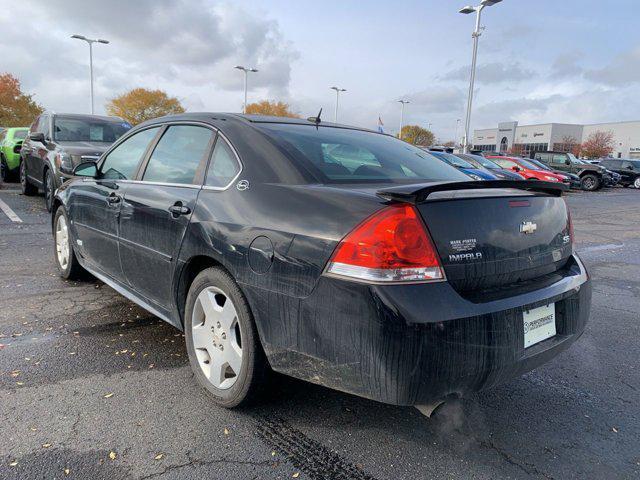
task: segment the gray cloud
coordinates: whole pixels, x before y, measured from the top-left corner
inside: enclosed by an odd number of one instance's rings
[[[412,108],[416,107],[429,114],[454,112],[462,109],[466,98],[466,94],[462,89],[452,86],[446,86],[436,85],[431,88],[421,91],[405,95],[403,98],[409,99],[412,104]]]
[[[556,57],[551,65],[551,69],[550,78],[554,79],[558,79],[578,76],[583,73],[583,68],[577,62],[582,59],[583,56],[581,52],[567,52]]]
[[[252,88],[261,88],[271,96],[284,95],[288,92],[291,76],[291,65],[298,57],[298,52],[282,35],[278,23],[231,3],[211,5],[203,0],[109,0],[28,0],[17,5],[11,13],[14,18],[29,18],[30,28],[24,30],[24,23],[10,21],[6,14],[0,13],[0,21],[7,27],[0,38],[0,53],[5,68],[19,76],[27,90],[39,92],[37,98],[48,107],[82,111],[86,110],[88,64],[87,45],[69,38],[74,33],[111,40],[109,45],[97,45],[93,48],[96,85],[96,105],[100,107],[105,100],[134,87],[163,88],[171,94],[171,86],[189,99],[203,98],[207,87],[217,90],[242,90],[242,73],[232,68],[239,63],[260,68],[260,73],[251,77]],[[67,86],[60,91],[53,88],[54,84]],[[202,100],[197,100],[194,105],[202,105]],[[47,59],[44,71],[43,59]]]
[[[535,72],[524,67],[518,62],[506,65],[500,62],[495,62],[491,63],[487,63],[477,66],[476,75],[476,82],[483,84],[496,84],[506,82],[512,83],[529,79],[536,76]],[[450,71],[439,77],[440,80],[455,81],[468,81],[470,73],[470,66],[463,66]]]
[[[640,82],[640,45],[631,50],[615,57],[611,63],[599,69],[586,70],[583,76],[587,79],[602,84],[612,86],[624,86]]]

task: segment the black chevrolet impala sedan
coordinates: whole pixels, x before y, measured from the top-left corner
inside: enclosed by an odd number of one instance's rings
[[[185,332],[188,355],[196,378],[220,405],[234,407],[257,397],[271,370],[383,402],[402,405],[427,405],[495,385],[536,367],[566,349],[583,333],[590,311],[591,289],[588,274],[574,250],[571,220],[560,185],[541,182],[475,181],[424,151],[392,137],[372,131],[324,123],[320,118],[300,119],[201,113],[159,118],[133,128],[101,156],[98,162],[77,165],[74,178],[56,191],[52,221],[56,261],[63,278],[74,278],[89,272],[131,300]]]

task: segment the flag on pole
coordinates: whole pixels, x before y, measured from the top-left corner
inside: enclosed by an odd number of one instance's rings
[[[378,130],[380,133],[384,133],[384,128],[383,130],[384,125],[382,121],[380,115],[378,118]]]

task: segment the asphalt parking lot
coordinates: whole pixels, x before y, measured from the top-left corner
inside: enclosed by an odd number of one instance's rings
[[[571,349],[539,369],[498,388],[443,406],[430,420],[413,409],[389,406],[278,376],[264,404],[250,410],[228,411],[214,406],[191,376],[182,333],[136,306],[99,282],[66,282],[55,271],[49,215],[44,211],[42,198],[21,196],[15,183],[0,188],[0,199],[22,222],[0,210],[0,478],[164,478],[249,478],[350,479],[449,478],[637,478],[640,474],[640,341],[640,191],[620,188],[593,193],[571,193],[568,198],[573,214],[578,249],[593,278],[594,290],[591,320],[584,335]]]

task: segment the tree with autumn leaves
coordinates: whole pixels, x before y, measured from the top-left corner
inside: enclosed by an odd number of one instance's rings
[[[39,115],[43,112],[43,108],[33,100],[32,95],[22,93],[20,81],[16,77],[9,73],[0,75],[0,126],[5,128],[10,127],[22,127],[29,126],[34,120]]]
[[[143,88],[135,88],[108,101],[106,105],[106,109],[109,115],[119,116],[133,125],[135,125],[151,119],[167,115],[184,113],[185,111],[180,102],[177,98],[171,97],[165,92],[161,90],[150,90]]]
[[[435,137],[433,133],[429,130],[421,127],[417,125],[406,125],[402,127],[401,134],[401,139],[407,142],[415,145],[424,146],[429,146],[434,143]]]
[[[252,114],[265,115],[283,117],[299,118],[299,115],[291,111],[289,104],[279,101],[273,101],[265,100],[259,102],[248,104],[246,108],[246,114]]]
[[[589,135],[585,141],[580,145],[580,155],[589,158],[599,158],[606,157],[612,153],[615,147],[614,135],[612,131],[595,131]]]

